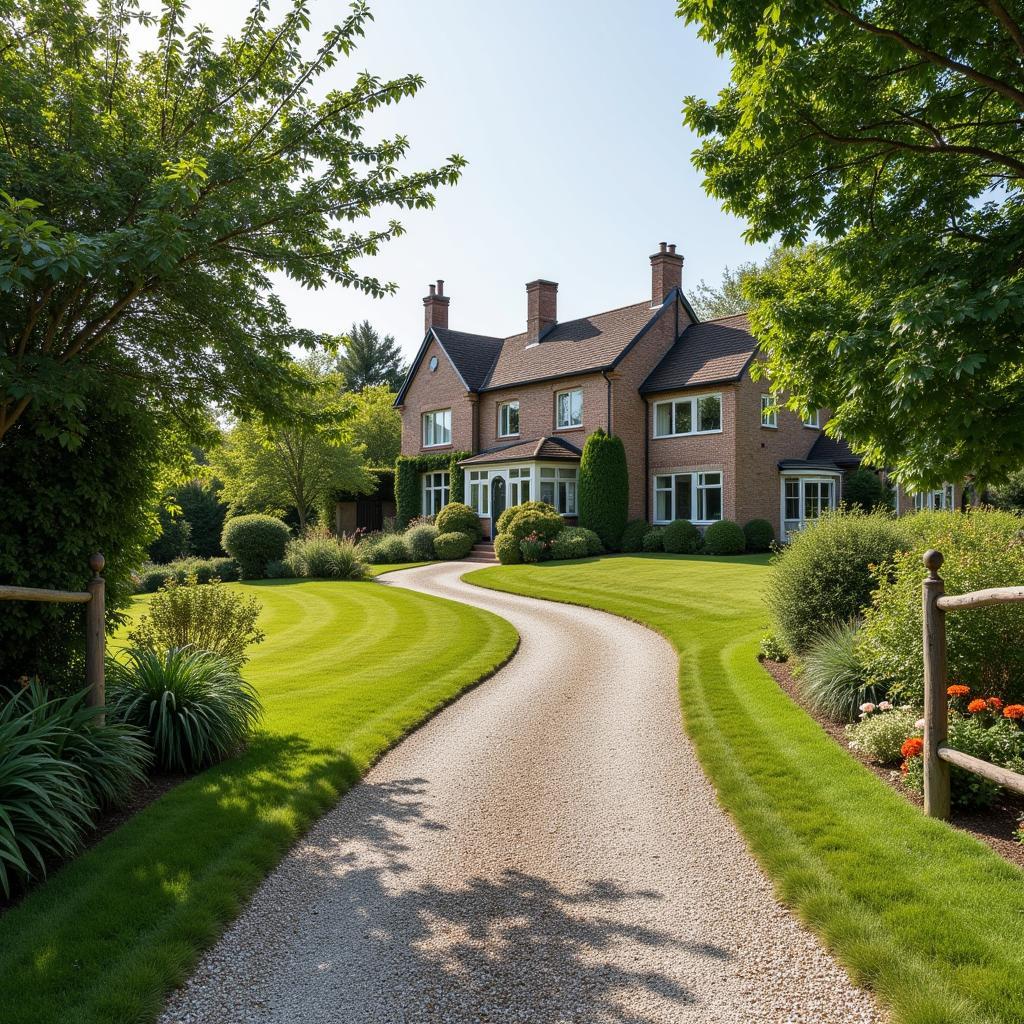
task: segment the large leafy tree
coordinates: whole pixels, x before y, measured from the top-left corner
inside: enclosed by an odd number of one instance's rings
[[[339,339],[338,369],[343,373],[350,390],[361,391],[365,388],[384,385],[397,392],[406,374],[406,367],[395,338],[391,335],[382,335],[366,320],[361,323],[353,324],[348,334]]]
[[[400,453],[402,425],[401,415],[394,406],[395,394],[386,384],[367,388],[350,396],[345,424],[346,435],[353,443],[362,447],[367,465],[377,467],[393,467]]]
[[[307,287],[346,286],[383,296],[395,287],[357,270],[355,265],[402,231],[399,221],[374,223],[378,211],[432,206],[437,188],[457,181],[463,162],[457,155],[433,170],[405,170],[408,142],[402,135],[373,141],[364,136],[364,120],[376,109],[414,95],[424,82],[415,74],[385,81],[365,71],[334,84],[336,66],[351,55],[371,16],[365,2],[353,2],[349,15],[318,42],[308,43],[308,0],[292,0],[279,23],[269,21],[269,0],[256,0],[239,31],[218,45],[204,26],[187,30],[185,0],[163,0],[155,18],[143,13],[137,0],[0,0],[0,444],[33,403],[40,414],[35,423],[68,446],[79,442],[85,428],[84,395],[121,374],[148,400],[172,405],[180,417],[212,400],[239,414],[282,412],[281,394],[302,383],[288,356],[290,345],[316,346],[317,338],[293,327],[274,289],[273,274],[283,274]],[[134,55],[128,36],[138,23],[157,27],[156,48]]]
[[[828,429],[843,434],[876,465],[893,465],[902,481],[913,486],[969,475],[996,480],[1024,456],[1024,211],[1020,202],[1024,169],[1024,7],[1004,0],[960,0],[939,4],[917,0],[806,0],[765,4],[759,0],[681,0],[678,11],[733,61],[732,81],[714,101],[689,97],[685,119],[704,139],[694,158],[709,192],[748,221],[747,238],[796,247],[748,285],[754,329],[767,356],[766,371],[796,409],[829,405],[836,411]]]

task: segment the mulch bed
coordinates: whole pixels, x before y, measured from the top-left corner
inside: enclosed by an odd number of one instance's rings
[[[1024,845],[1015,841],[1014,834],[1024,810],[1024,797],[1001,790],[992,806],[968,812],[954,809],[950,824],[988,845],[1006,860],[1024,869]],[[923,808],[923,797],[902,784],[899,770],[877,764],[861,752],[849,748],[843,726],[823,716],[808,704],[787,663],[774,662],[766,659],[762,661],[763,667],[785,693],[808,713],[834,741],[888,785],[914,804]]]
[[[134,789],[123,806],[106,810],[100,814],[91,830],[83,836],[81,846],[72,857],[53,860],[47,863],[47,872],[45,878],[39,880],[25,890],[16,892],[7,900],[0,892],[0,918],[8,910],[22,901],[38,885],[42,884],[72,860],[94,846],[156,800],[184,781],[189,776],[172,774],[162,775],[157,774],[149,777]]]

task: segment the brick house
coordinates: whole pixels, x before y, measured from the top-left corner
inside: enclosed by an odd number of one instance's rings
[[[753,381],[750,370],[758,350],[744,315],[700,322],[682,291],[683,257],[663,242],[651,259],[651,297],[630,305],[566,322],[557,321],[557,283],[540,279],[527,284],[526,330],[505,338],[450,329],[448,296],[439,280],[424,299],[425,337],[395,402],[403,418],[402,454],[412,456],[459,451],[472,453],[458,463],[465,474],[465,500],[480,516],[486,535],[503,508],[531,499],[549,501],[570,521],[576,520],[579,459],[585,438],[599,427],[624,439],[629,475],[629,515],[658,524],[684,517],[703,527],[717,519],[768,519],[781,539],[841,500],[843,476],[860,464],[846,444],[823,434],[826,410],[808,422],[775,404],[763,381]],[[422,513],[435,514],[450,498],[449,472],[435,469],[421,474]],[[954,499],[945,489],[925,497],[928,508]],[[914,500],[903,494],[904,512]]]

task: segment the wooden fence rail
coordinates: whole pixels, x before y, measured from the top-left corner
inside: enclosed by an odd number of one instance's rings
[[[104,557],[98,553],[90,557],[89,564],[93,574],[84,592],[64,591],[14,586],[0,586],[0,600],[12,600],[51,603],[75,603],[85,604],[86,654],[86,682],[89,689],[88,703],[92,706],[101,707],[105,704],[105,582],[102,573],[105,563]],[[102,723],[102,716],[97,720]]]
[[[947,611],[968,610],[996,604],[1024,602],[1024,586],[995,588],[958,595],[945,595],[944,581],[938,574],[945,557],[937,550],[928,550],[922,559],[929,573],[923,584],[923,630],[925,706],[924,715],[924,801],[926,815],[948,819],[950,812],[950,766],[954,765],[1024,795],[1024,776],[964,753],[948,746],[947,664],[945,619]]]

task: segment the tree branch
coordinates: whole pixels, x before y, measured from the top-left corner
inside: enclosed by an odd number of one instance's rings
[[[1019,23],[1015,21],[1000,0],[978,0],[979,4],[989,10],[1006,30],[1014,41],[1019,51],[1024,55],[1024,32]]]

